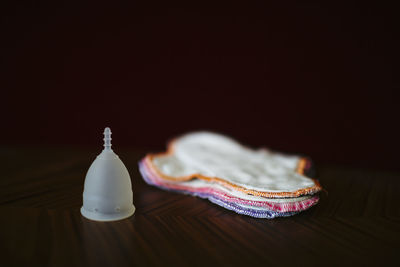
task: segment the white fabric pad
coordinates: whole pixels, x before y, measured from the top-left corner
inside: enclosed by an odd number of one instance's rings
[[[315,186],[315,182],[311,179],[303,175],[296,172],[297,165],[300,159],[298,156],[290,156],[266,150],[267,149],[254,150],[241,145],[232,139],[222,135],[206,132],[198,132],[185,135],[175,140],[171,146],[172,152],[167,154],[157,156],[153,158],[153,165],[160,172],[165,175],[176,178],[198,174],[209,177],[217,177],[225,180],[231,183],[253,190],[271,192],[293,192],[298,190]]]

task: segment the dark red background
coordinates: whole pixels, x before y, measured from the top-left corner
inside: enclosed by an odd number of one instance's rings
[[[161,150],[169,138],[192,130],[205,129],[222,132],[254,147],[265,146],[278,150],[309,155],[320,162],[329,162],[383,168],[398,168],[399,134],[398,128],[399,51],[398,9],[387,4],[375,5],[331,2],[323,4],[302,3],[268,4],[263,1],[239,3],[225,2],[173,4],[148,2],[126,5],[107,3],[75,4],[24,2],[15,1],[10,4],[2,3],[1,70],[1,89],[2,93],[0,142],[4,145],[64,145],[101,146],[102,131],[105,126],[112,127],[115,148],[137,148]]]

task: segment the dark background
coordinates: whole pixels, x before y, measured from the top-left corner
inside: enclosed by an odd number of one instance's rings
[[[101,149],[103,127],[110,126],[113,132],[113,144],[117,149],[163,150],[167,140],[188,131],[203,129],[225,133],[252,147],[266,146],[277,150],[308,155],[318,161],[376,168],[398,169],[399,134],[398,125],[399,53],[398,7],[381,2],[377,5],[345,3],[330,1],[323,4],[290,2],[284,5],[245,1],[241,3],[224,2],[176,3],[134,2],[128,5],[95,2],[88,4],[29,2],[1,3],[1,120],[0,143],[3,147],[22,146],[95,146]]]

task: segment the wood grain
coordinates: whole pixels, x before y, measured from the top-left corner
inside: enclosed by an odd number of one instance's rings
[[[209,265],[246,266],[251,264],[296,265],[370,265],[395,264],[396,254],[399,250],[400,232],[400,174],[394,172],[367,170],[327,165],[317,166],[318,178],[328,193],[323,193],[318,205],[296,216],[271,220],[257,219],[239,215],[198,198],[164,191],[147,185],[142,180],[137,169],[137,161],[144,155],[144,151],[117,151],[131,174],[136,212],[131,218],[116,222],[104,223],[87,220],[80,215],[84,177],[97,151],[91,152],[75,149],[1,148],[0,153],[2,175],[0,181],[0,234],[1,266],[166,266],[202,266]]]

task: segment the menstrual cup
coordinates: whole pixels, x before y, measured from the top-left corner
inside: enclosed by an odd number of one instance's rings
[[[130,176],[124,164],[114,152],[111,148],[111,130],[107,127],[104,131],[104,150],[99,154],[90,167],[86,175],[84,186],[83,199],[83,205],[81,209],[81,214],[86,218],[97,221],[111,221],[120,220],[129,217],[135,212],[135,208],[133,204],[133,196]]]

